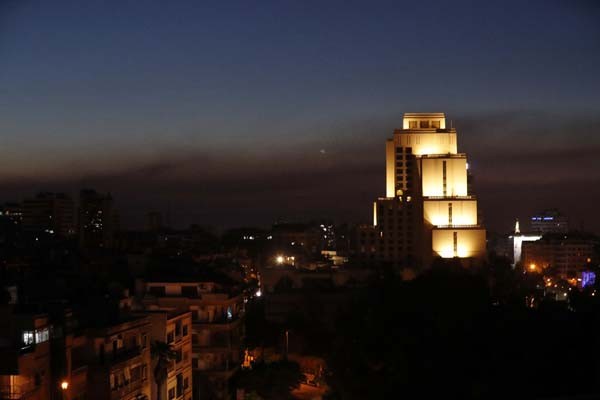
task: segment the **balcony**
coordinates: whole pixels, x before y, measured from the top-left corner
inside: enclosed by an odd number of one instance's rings
[[[146,382],[148,380],[136,379],[138,380],[128,382],[128,383],[119,386],[111,390],[111,400],[116,400],[124,398],[131,393],[136,391],[140,391]]]
[[[20,385],[12,385],[0,386],[0,400],[24,400],[28,398],[34,394],[38,388],[32,381],[31,383]]]
[[[195,324],[231,324],[237,322],[241,320],[241,316],[234,316],[230,318],[229,319],[226,315],[222,315],[222,316],[215,317],[211,320],[205,319],[197,319],[192,322]]]
[[[426,200],[470,200],[475,199],[475,196],[469,195],[465,195],[467,196],[424,196],[423,199]]]
[[[464,225],[454,224],[449,224],[447,225],[436,225],[435,224],[434,229],[473,229],[480,228],[479,224]]]
[[[105,355],[105,362],[102,364],[114,365],[130,360],[141,355],[142,351],[141,347],[135,346],[136,347],[124,348],[118,349],[116,353],[112,354]]]

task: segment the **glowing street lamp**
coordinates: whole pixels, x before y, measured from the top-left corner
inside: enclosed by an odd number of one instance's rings
[[[283,264],[284,260],[284,257],[282,255],[278,255],[276,258],[276,263],[280,265]]]
[[[532,263],[529,266],[529,270],[531,271],[535,271],[537,267],[536,268],[536,264]]]
[[[69,382],[67,380],[63,380],[60,384],[61,391],[62,397],[63,400],[66,399],[66,392],[69,386]]]

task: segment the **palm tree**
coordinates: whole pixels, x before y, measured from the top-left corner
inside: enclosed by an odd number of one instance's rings
[[[176,353],[169,344],[159,341],[152,342],[151,350],[152,358],[157,360],[153,372],[154,379],[157,386],[157,400],[161,400],[162,389],[163,385],[166,381],[168,373],[169,362],[176,358]]]

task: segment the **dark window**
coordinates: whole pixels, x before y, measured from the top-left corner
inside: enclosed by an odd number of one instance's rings
[[[405,150],[406,153],[408,154],[412,154],[412,147],[406,147]]]
[[[187,336],[188,334],[188,325],[184,325],[183,328],[183,336]]]
[[[176,336],[180,336],[181,334],[181,328],[182,326],[181,321],[177,321],[175,325],[175,334]]]
[[[420,121],[420,128],[429,128],[430,124],[429,126],[429,121]]]
[[[149,288],[149,293],[155,296],[160,297],[164,297],[166,293],[165,287],[163,286],[154,286]]]
[[[198,295],[197,287],[195,286],[182,286],[181,290],[182,296],[190,298],[197,297]]]
[[[176,377],[176,387],[177,395],[178,397],[182,395],[183,393],[184,386],[183,377],[180,373]]]

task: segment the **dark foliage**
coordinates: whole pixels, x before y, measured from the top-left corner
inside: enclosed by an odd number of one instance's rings
[[[290,392],[299,386],[303,376],[297,363],[286,361],[280,361],[269,363],[256,363],[251,370],[243,370],[235,377],[234,386],[239,388],[243,388],[247,393],[255,393],[262,398],[266,400],[285,399],[292,399]]]

